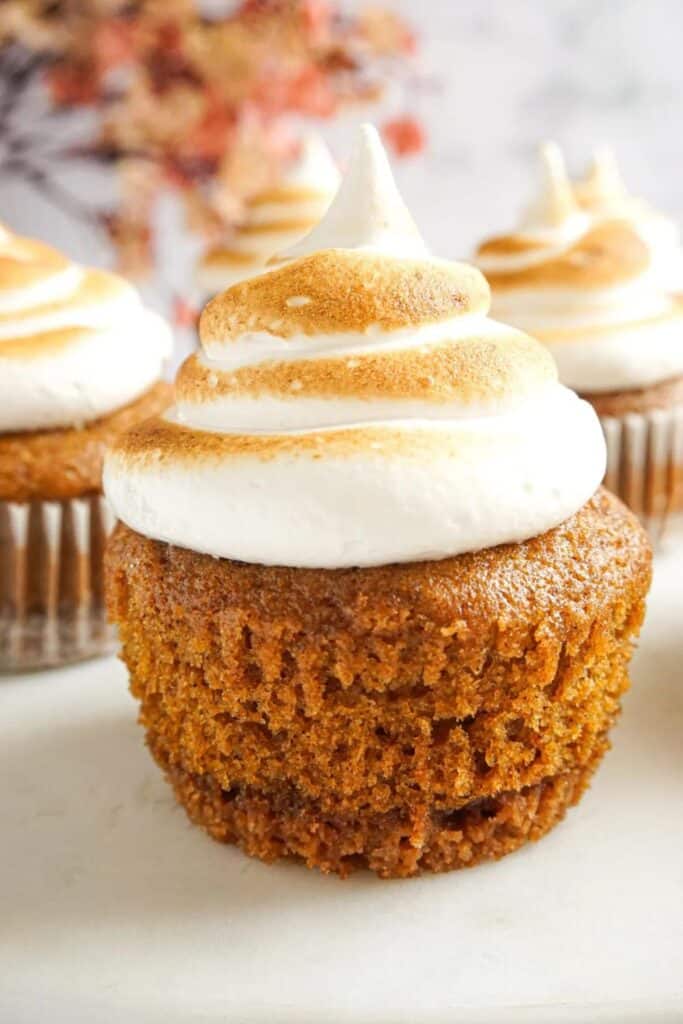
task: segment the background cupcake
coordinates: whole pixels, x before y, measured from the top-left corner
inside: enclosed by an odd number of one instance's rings
[[[120,520],[107,554],[108,597],[150,747],[191,817],[214,836],[267,860],[288,854],[342,875],[363,864],[385,877],[452,869],[502,855],[547,831],[579,797],[607,746],[649,580],[649,547],[639,524],[614,497],[596,490],[605,470],[604,442],[592,408],[558,383],[553,360],[535,340],[488,319],[489,289],[478,270],[431,258],[396,190],[376,132],[366,127],[345,181],[325,219],[276,269],[236,285],[209,303],[200,323],[204,352],[187,360],[178,376],[176,408],[126,434],[106,458],[105,487]]]
[[[645,242],[640,231],[629,220],[612,218],[577,201],[558,148],[551,144],[543,149],[545,184],[538,202],[527,212],[519,229],[484,242],[478,249],[477,261],[492,286],[494,316],[531,333],[548,347],[558,364],[561,380],[589,401],[600,415],[608,446],[607,486],[629,503],[657,538],[678,525],[683,505],[683,302],[669,290],[661,271],[662,248]]]
[[[161,409],[170,401],[170,387],[158,380],[172,343],[169,330],[158,316],[144,308],[135,290],[121,278],[106,271],[82,268],[48,246],[0,227],[0,668],[7,670],[57,664],[99,652],[112,643],[103,614],[101,559],[108,518],[100,493],[103,450],[119,432]]]
[[[271,257],[287,248],[308,233],[326,211],[339,185],[339,173],[326,145],[319,136],[310,133],[301,141],[299,153],[284,174],[268,188],[247,199],[245,217],[222,243],[209,249],[201,259],[197,274],[199,288],[205,297],[213,295],[262,269]]]
[[[683,251],[679,226],[674,219],[663,214],[646,201],[629,193],[621,175],[613,152],[607,147],[602,146],[596,151],[590,166],[583,177],[573,182],[574,195],[581,209],[596,219],[617,219],[626,220],[634,227],[651,251],[654,270],[663,287],[674,292],[683,292]]]

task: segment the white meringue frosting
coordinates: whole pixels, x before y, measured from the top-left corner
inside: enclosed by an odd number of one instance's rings
[[[365,125],[339,196],[321,224],[272,271],[237,284],[208,304],[199,323],[204,352],[186,360],[176,380],[177,404],[170,412],[129,432],[106,457],[104,487],[118,518],[143,535],[215,556],[250,562],[331,569],[441,558],[542,534],[576,512],[598,488],[605,470],[605,446],[593,408],[559,384],[553,360],[538,342],[487,317],[490,290],[478,269],[431,258],[397,191],[376,131]]]
[[[277,184],[258,192],[247,200],[244,218],[224,241],[210,248],[201,258],[197,271],[197,285],[205,295],[214,295],[235,283],[260,272],[272,257],[300,240],[321,218],[329,206],[339,186],[340,176],[331,154],[320,136],[311,132],[303,137],[297,158],[288,166]]]
[[[545,180],[541,201],[535,205],[516,231],[490,239],[480,246],[475,260],[491,284],[493,315],[523,330],[531,332],[549,348],[558,365],[562,383],[582,393],[601,393],[642,388],[683,374],[683,298],[673,295],[663,279],[660,254],[646,242],[620,203],[603,202],[605,191],[617,189],[614,167],[606,164],[604,154],[588,185],[571,186],[559,147],[549,143],[541,149]]]
[[[136,290],[120,277],[107,271],[83,268],[43,243],[14,234],[3,227],[0,233],[0,433],[59,428],[81,424],[117,410],[137,398],[160,377],[172,343],[170,330],[159,316],[144,307]]]
[[[615,156],[609,147],[601,146],[595,152],[590,165],[584,177],[574,182],[574,195],[581,209],[593,218],[626,220],[633,226],[650,250],[654,273],[664,289],[678,293],[683,292],[683,249],[680,229],[675,220],[660,212],[645,200],[629,193],[620,172]]]

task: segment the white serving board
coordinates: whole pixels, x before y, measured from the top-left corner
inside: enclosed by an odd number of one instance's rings
[[[144,748],[122,666],[112,659],[40,675],[0,680],[0,1022],[7,1024],[183,1024],[224,1021],[236,1024],[450,1024],[454,1022],[683,1021],[683,554],[659,561],[647,624],[634,667],[634,683],[610,752],[583,803],[551,835],[498,863],[442,876],[387,883],[363,873],[343,882],[290,863],[267,867],[215,842],[188,824]]]

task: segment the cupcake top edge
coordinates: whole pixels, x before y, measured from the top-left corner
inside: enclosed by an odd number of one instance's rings
[[[283,254],[271,269],[231,287],[207,305],[199,326],[204,350],[184,363],[176,382],[176,405],[166,416],[122,437],[105,461],[105,487],[118,517],[145,535],[219,557],[258,563],[334,569],[441,558],[538,535],[576,512],[596,490],[604,472],[606,449],[593,409],[559,384],[556,369],[547,351],[533,339],[488,317],[489,289],[476,268],[433,258],[398,193],[376,130],[363,127],[347,175],[329,212],[307,237]]]

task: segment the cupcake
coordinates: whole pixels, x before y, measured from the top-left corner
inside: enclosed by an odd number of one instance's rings
[[[478,247],[477,262],[492,286],[492,314],[543,341],[557,362],[561,381],[588,401],[598,413],[607,440],[608,460],[605,483],[636,512],[656,540],[679,532],[683,511],[683,298],[671,293],[661,274],[662,248],[647,240],[631,220],[612,218],[588,209],[586,198],[579,205],[558,148],[551,144],[543,150],[546,183],[539,201],[528,211],[519,230],[490,239]]]
[[[107,594],[150,748],[191,819],[216,837],[267,861],[289,855],[341,876],[362,865],[387,878],[454,869],[501,856],[542,835],[578,800],[608,745],[650,579],[650,552],[645,532],[624,505],[599,487],[605,464],[604,441],[593,408],[559,384],[552,357],[531,337],[488,319],[489,286],[476,268],[431,257],[397,192],[378,135],[366,125],[344,182],[324,221],[275,269],[234,286],[208,304],[199,323],[204,350],[182,365],[174,410],[128,432],[106,457],[105,488],[120,521],[106,551]]]
[[[574,194],[580,208],[596,219],[626,219],[637,231],[652,253],[654,270],[665,289],[675,292],[683,292],[683,250],[679,226],[674,220],[659,211],[646,201],[629,193],[620,173],[615,157],[609,148],[602,147],[596,151],[585,176],[573,183]]]
[[[171,401],[170,385],[159,382],[163,362],[170,353],[171,335],[161,318],[144,308],[135,290],[121,278],[106,271],[82,268],[48,246],[0,227],[0,669],[8,671],[57,665],[107,651],[113,638],[104,615],[102,557],[109,517],[100,492],[104,448],[122,431],[162,409]]]
[[[311,134],[304,137],[298,155],[276,184],[251,196],[247,201],[244,219],[222,243],[208,250],[201,259],[197,272],[197,286],[204,296],[212,296],[243,279],[261,271],[271,257],[300,240],[320,219],[327,209],[339,185],[339,173],[326,145],[319,136]]]

